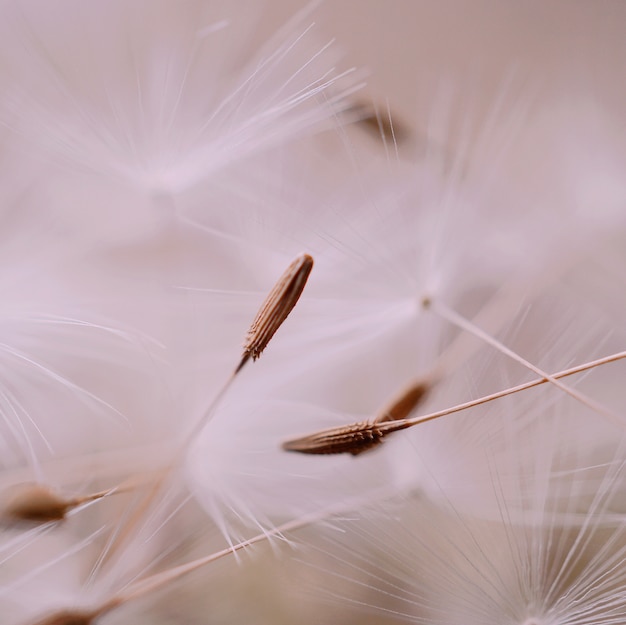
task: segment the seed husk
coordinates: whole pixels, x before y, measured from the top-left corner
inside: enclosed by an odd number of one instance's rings
[[[355,456],[379,446],[383,441],[384,437],[392,432],[408,428],[406,421],[400,421],[381,423],[366,421],[322,430],[300,438],[290,440],[283,443],[282,448],[287,451],[318,455],[328,455],[344,453],[348,453]]]
[[[254,361],[259,358],[276,332],[286,319],[297,303],[303,291],[314,264],[313,258],[307,254],[302,254],[293,260],[274,286],[261,306],[248,331],[244,345],[242,359],[235,372],[237,374],[250,358]]]
[[[402,390],[386,407],[381,410],[374,423],[382,423],[392,421],[397,421],[408,418],[410,414],[425,398],[433,384],[427,379],[422,378],[415,381]]]
[[[26,482],[12,486],[4,492],[2,498],[3,502],[0,516],[4,524],[16,524],[21,523],[40,524],[63,521],[71,510],[82,504],[99,499],[114,491],[108,490],[84,496],[70,497],[65,497],[46,484]]]
[[[42,618],[29,625],[92,625],[95,619],[98,614],[93,612],[89,612],[69,610],[64,610]]]

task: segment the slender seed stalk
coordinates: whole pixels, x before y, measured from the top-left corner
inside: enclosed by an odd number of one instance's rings
[[[327,519],[350,508],[351,505],[359,505],[363,501],[358,499],[344,502],[338,506],[332,506],[284,523],[262,533],[204,557],[179,565],[137,581],[115,594],[95,608],[90,610],[62,610],[28,623],[28,625],[93,625],[98,618],[106,615],[120,606],[165,588],[176,581],[189,574],[205,567],[218,560],[275,537],[282,537],[285,533],[300,529],[317,522]]]

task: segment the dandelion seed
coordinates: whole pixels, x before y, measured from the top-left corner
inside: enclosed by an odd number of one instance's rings
[[[45,485],[34,484],[22,484],[9,490],[13,491],[8,495],[8,500],[3,511],[3,521],[8,522],[28,522],[43,523],[63,520],[72,504]]]
[[[383,442],[383,438],[388,434],[405,428],[403,422],[425,396],[430,389],[430,382],[421,378],[409,385],[385,407],[373,421],[366,421],[327,429],[311,435],[285,442],[282,446],[284,450],[310,454],[328,455],[343,453],[349,453],[355,456],[379,446]]]
[[[479,405],[566,377],[626,358],[626,352],[621,352],[560,372],[513,387],[433,413],[412,418],[406,418],[429,389],[428,383],[423,381],[411,385],[372,422],[367,421],[326,429],[300,438],[287,441],[282,445],[283,450],[309,454],[326,455],[344,453],[358,455],[375,447],[382,443],[384,437],[394,432],[406,429]],[[390,417],[406,415],[395,420]]]
[[[389,141],[395,144],[405,142],[408,138],[410,133],[408,128],[403,124],[399,123],[397,117],[388,112],[386,116],[382,116],[377,109],[370,104],[363,101],[357,101],[348,109],[347,114],[357,116],[356,123],[364,130],[376,138],[382,139],[385,143]]]
[[[211,418],[239,372],[252,356],[253,361],[258,359],[278,329],[288,316],[300,298],[314,263],[313,258],[307,254],[300,254],[288,267],[268,295],[258,312],[249,329],[241,361],[229,379],[212,401],[208,408],[184,438],[171,465],[155,483],[125,527],[111,547],[107,557],[114,553],[132,536],[136,526],[157,496],[161,494],[167,472],[173,470],[199,432],[203,429]]]
[[[348,453],[355,456],[376,447],[382,443],[384,437],[393,432],[405,429],[412,425],[408,420],[389,422],[382,424],[374,422],[362,422],[328,429],[297,439],[291,440],[283,443],[282,448],[287,451],[293,451],[307,454],[328,455],[343,453]]]
[[[418,379],[408,386],[384,408],[376,418],[374,423],[381,423],[406,419],[409,415],[427,395],[431,388],[431,381],[423,379]]]
[[[65,610],[40,619],[31,625],[91,625],[98,614],[93,612],[73,611],[67,611]]]
[[[5,505],[0,517],[5,524],[23,523],[31,523],[40,524],[65,520],[67,514],[73,509],[83,504],[100,499],[112,493],[114,489],[110,489],[89,495],[70,498],[66,498],[46,485],[34,483],[24,483],[12,487],[5,494]]]
[[[328,455],[347,452],[353,455],[357,455],[379,445],[382,441],[383,433],[376,425],[368,422],[363,422],[329,429],[298,439],[285,442],[282,446],[284,450],[310,454]]]
[[[313,258],[307,254],[301,254],[290,264],[268,295],[258,312],[249,329],[241,361],[229,379],[212,401],[208,408],[184,438],[176,455],[180,460],[191,443],[212,417],[219,404],[228,391],[236,376],[252,356],[253,361],[258,359],[278,329],[286,319],[300,298],[314,263]],[[133,531],[157,496],[161,494],[167,470],[156,482],[115,542],[111,546],[108,558],[133,535]],[[173,470],[178,460],[175,459],[168,470]]]
[[[252,356],[253,361],[258,359],[278,329],[286,319],[300,298],[314,263],[313,258],[307,254],[301,254],[292,262],[272,289],[259,310],[249,329],[244,347],[242,359],[235,372],[239,372]]]

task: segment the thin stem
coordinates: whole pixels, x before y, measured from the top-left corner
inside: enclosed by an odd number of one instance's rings
[[[145,517],[156,499],[163,491],[167,478],[182,461],[190,446],[210,420],[240,371],[250,359],[255,360],[259,358],[277,331],[287,318],[301,297],[314,264],[314,260],[310,255],[303,253],[296,257],[289,265],[272,288],[259,309],[248,330],[241,360],[225,383],[198,420],[192,427],[175,449],[172,459],[159,477],[155,481],[114,541],[108,547],[108,551],[101,561],[108,562],[134,534],[140,521]]]
[[[327,520],[332,517],[364,504],[364,497],[356,497],[342,503],[287,522],[267,531],[211,554],[153,575],[134,583],[125,589],[119,592],[98,607],[93,613],[100,617],[123,604],[164,588],[186,575],[198,570],[220,559],[272,538],[281,536],[285,533],[299,529],[320,521]],[[387,488],[374,492],[375,497],[389,493]]]
[[[429,309],[433,310],[443,318],[460,328],[472,334],[537,374],[578,401],[595,411],[607,417],[621,428],[625,427],[624,419],[602,404],[572,388],[558,381],[557,377],[551,375],[534,365],[493,337],[442,303],[428,300],[424,305]]]
[[[622,351],[600,359],[593,361],[565,370],[550,375],[546,374],[542,378],[538,379],[488,395],[429,414],[408,419],[406,421],[412,425],[423,423],[495,400],[516,393],[579,373],[626,358],[626,351]]]

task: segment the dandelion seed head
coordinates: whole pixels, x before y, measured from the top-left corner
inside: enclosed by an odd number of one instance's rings
[[[246,33],[255,27],[243,13],[224,21],[227,5],[207,7],[191,0],[181,5],[166,0],[107,3],[106,7],[86,7],[70,0],[54,16],[46,4],[36,1],[5,7],[4,49],[20,49],[20,54],[6,54],[8,76],[0,114],[11,131],[30,144],[30,151],[41,159],[50,182],[48,204],[69,228],[88,229],[97,223],[96,238],[126,241],[156,233],[178,215],[177,199],[212,180],[215,172],[289,140],[327,121],[341,106],[341,94],[354,83],[351,78],[328,69],[327,61],[335,56],[324,43],[316,44],[308,24],[294,24],[259,52],[245,45]],[[153,200],[162,195],[172,200],[166,205]]]

